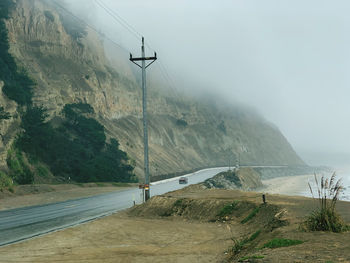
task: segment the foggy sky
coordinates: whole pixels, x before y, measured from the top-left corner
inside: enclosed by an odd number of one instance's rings
[[[176,86],[200,92],[206,90],[217,92],[218,96],[234,101],[243,102],[254,107],[268,120],[276,124],[298,152],[338,152],[350,153],[350,102],[350,73],[350,29],[350,1],[295,0],[291,1],[277,0],[146,0],[102,0],[142,34],[161,58]],[[98,7],[84,14],[94,16],[95,20],[106,34],[135,54],[139,54],[140,42]],[[151,67],[150,74],[159,74],[159,67]]]

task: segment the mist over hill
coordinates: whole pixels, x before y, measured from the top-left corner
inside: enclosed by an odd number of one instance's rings
[[[90,105],[92,109],[87,118],[93,119],[102,125],[106,136],[106,146],[113,138],[118,141],[120,149],[126,153],[131,162],[135,167],[134,171],[139,178],[143,177],[142,100],[139,72],[126,60],[122,50],[116,50],[112,58],[104,48],[109,45],[98,34],[75,19],[50,1],[36,0],[18,0],[9,10],[5,23],[8,33],[9,52],[20,69],[24,69],[33,81],[31,103],[35,106],[43,107],[48,113],[46,120],[55,128],[65,121],[62,112],[66,105]],[[151,77],[148,83],[149,93],[148,101],[150,157],[150,173],[154,175],[177,172],[203,167],[233,164],[238,158],[243,164],[266,165],[305,165],[276,126],[268,122],[253,110],[241,105],[231,106],[212,96],[179,94],[168,88],[157,78]],[[9,152],[14,146],[16,135],[24,130],[21,121],[28,106],[17,101],[4,93],[7,83],[7,79],[1,79],[0,104],[10,114],[10,118],[1,120],[0,163],[3,171],[8,171]],[[51,170],[49,165],[50,172],[55,176],[56,172]],[[45,160],[38,158],[45,165]]]

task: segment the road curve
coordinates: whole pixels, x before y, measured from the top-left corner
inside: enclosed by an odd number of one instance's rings
[[[142,199],[140,190],[136,188],[126,190],[120,191],[90,197],[43,205],[20,208],[2,211],[0,213],[0,246],[7,245],[47,233],[72,226],[98,218],[131,207],[134,201],[141,204]],[[201,170],[184,176],[188,177],[188,185],[180,185],[178,182],[178,177],[152,183],[150,188],[151,192],[151,196],[163,194],[170,191],[177,190],[191,184],[195,184],[203,181],[213,176],[222,171],[227,170],[227,167],[213,168]]]

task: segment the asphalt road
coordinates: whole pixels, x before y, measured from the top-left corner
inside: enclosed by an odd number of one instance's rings
[[[10,210],[0,211],[0,246],[6,245],[54,231],[72,226],[98,218],[131,207],[134,201],[137,203],[142,203],[142,197],[141,190],[135,188],[121,191],[84,198],[57,203],[27,207]],[[185,175],[188,179],[188,184],[178,184],[178,178],[174,178],[152,183],[150,188],[151,196],[163,194],[167,192],[176,190],[182,188],[191,184],[195,184],[203,181],[222,171],[227,170],[227,167],[222,168],[217,168],[205,169],[191,174]]]

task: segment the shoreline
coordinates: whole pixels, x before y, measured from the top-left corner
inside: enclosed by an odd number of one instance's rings
[[[273,194],[277,194],[295,196],[305,196],[310,197],[311,195],[309,188],[308,183],[310,181],[312,182],[314,179],[314,175],[308,174],[310,175],[302,175],[290,176],[278,177],[271,179],[262,180],[263,186],[262,188],[255,190],[258,192]],[[308,196],[306,193],[310,193]]]
[[[271,179],[261,180],[264,186],[258,189],[254,190],[254,191],[267,194],[277,194],[282,195],[295,196],[312,197],[308,184],[309,181],[314,191],[316,194],[315,198],[318,198],[317,194],[317,190],[315,191],[316,186],[313,173],[308,175],[298,175],[292,176],[278,177]],[[339,201],[345,201],[350,202],[350,189],[347,189],[347,185],[346,185],[343,193],[340,197]],[[318,179],[320,178],[318,175]]]

